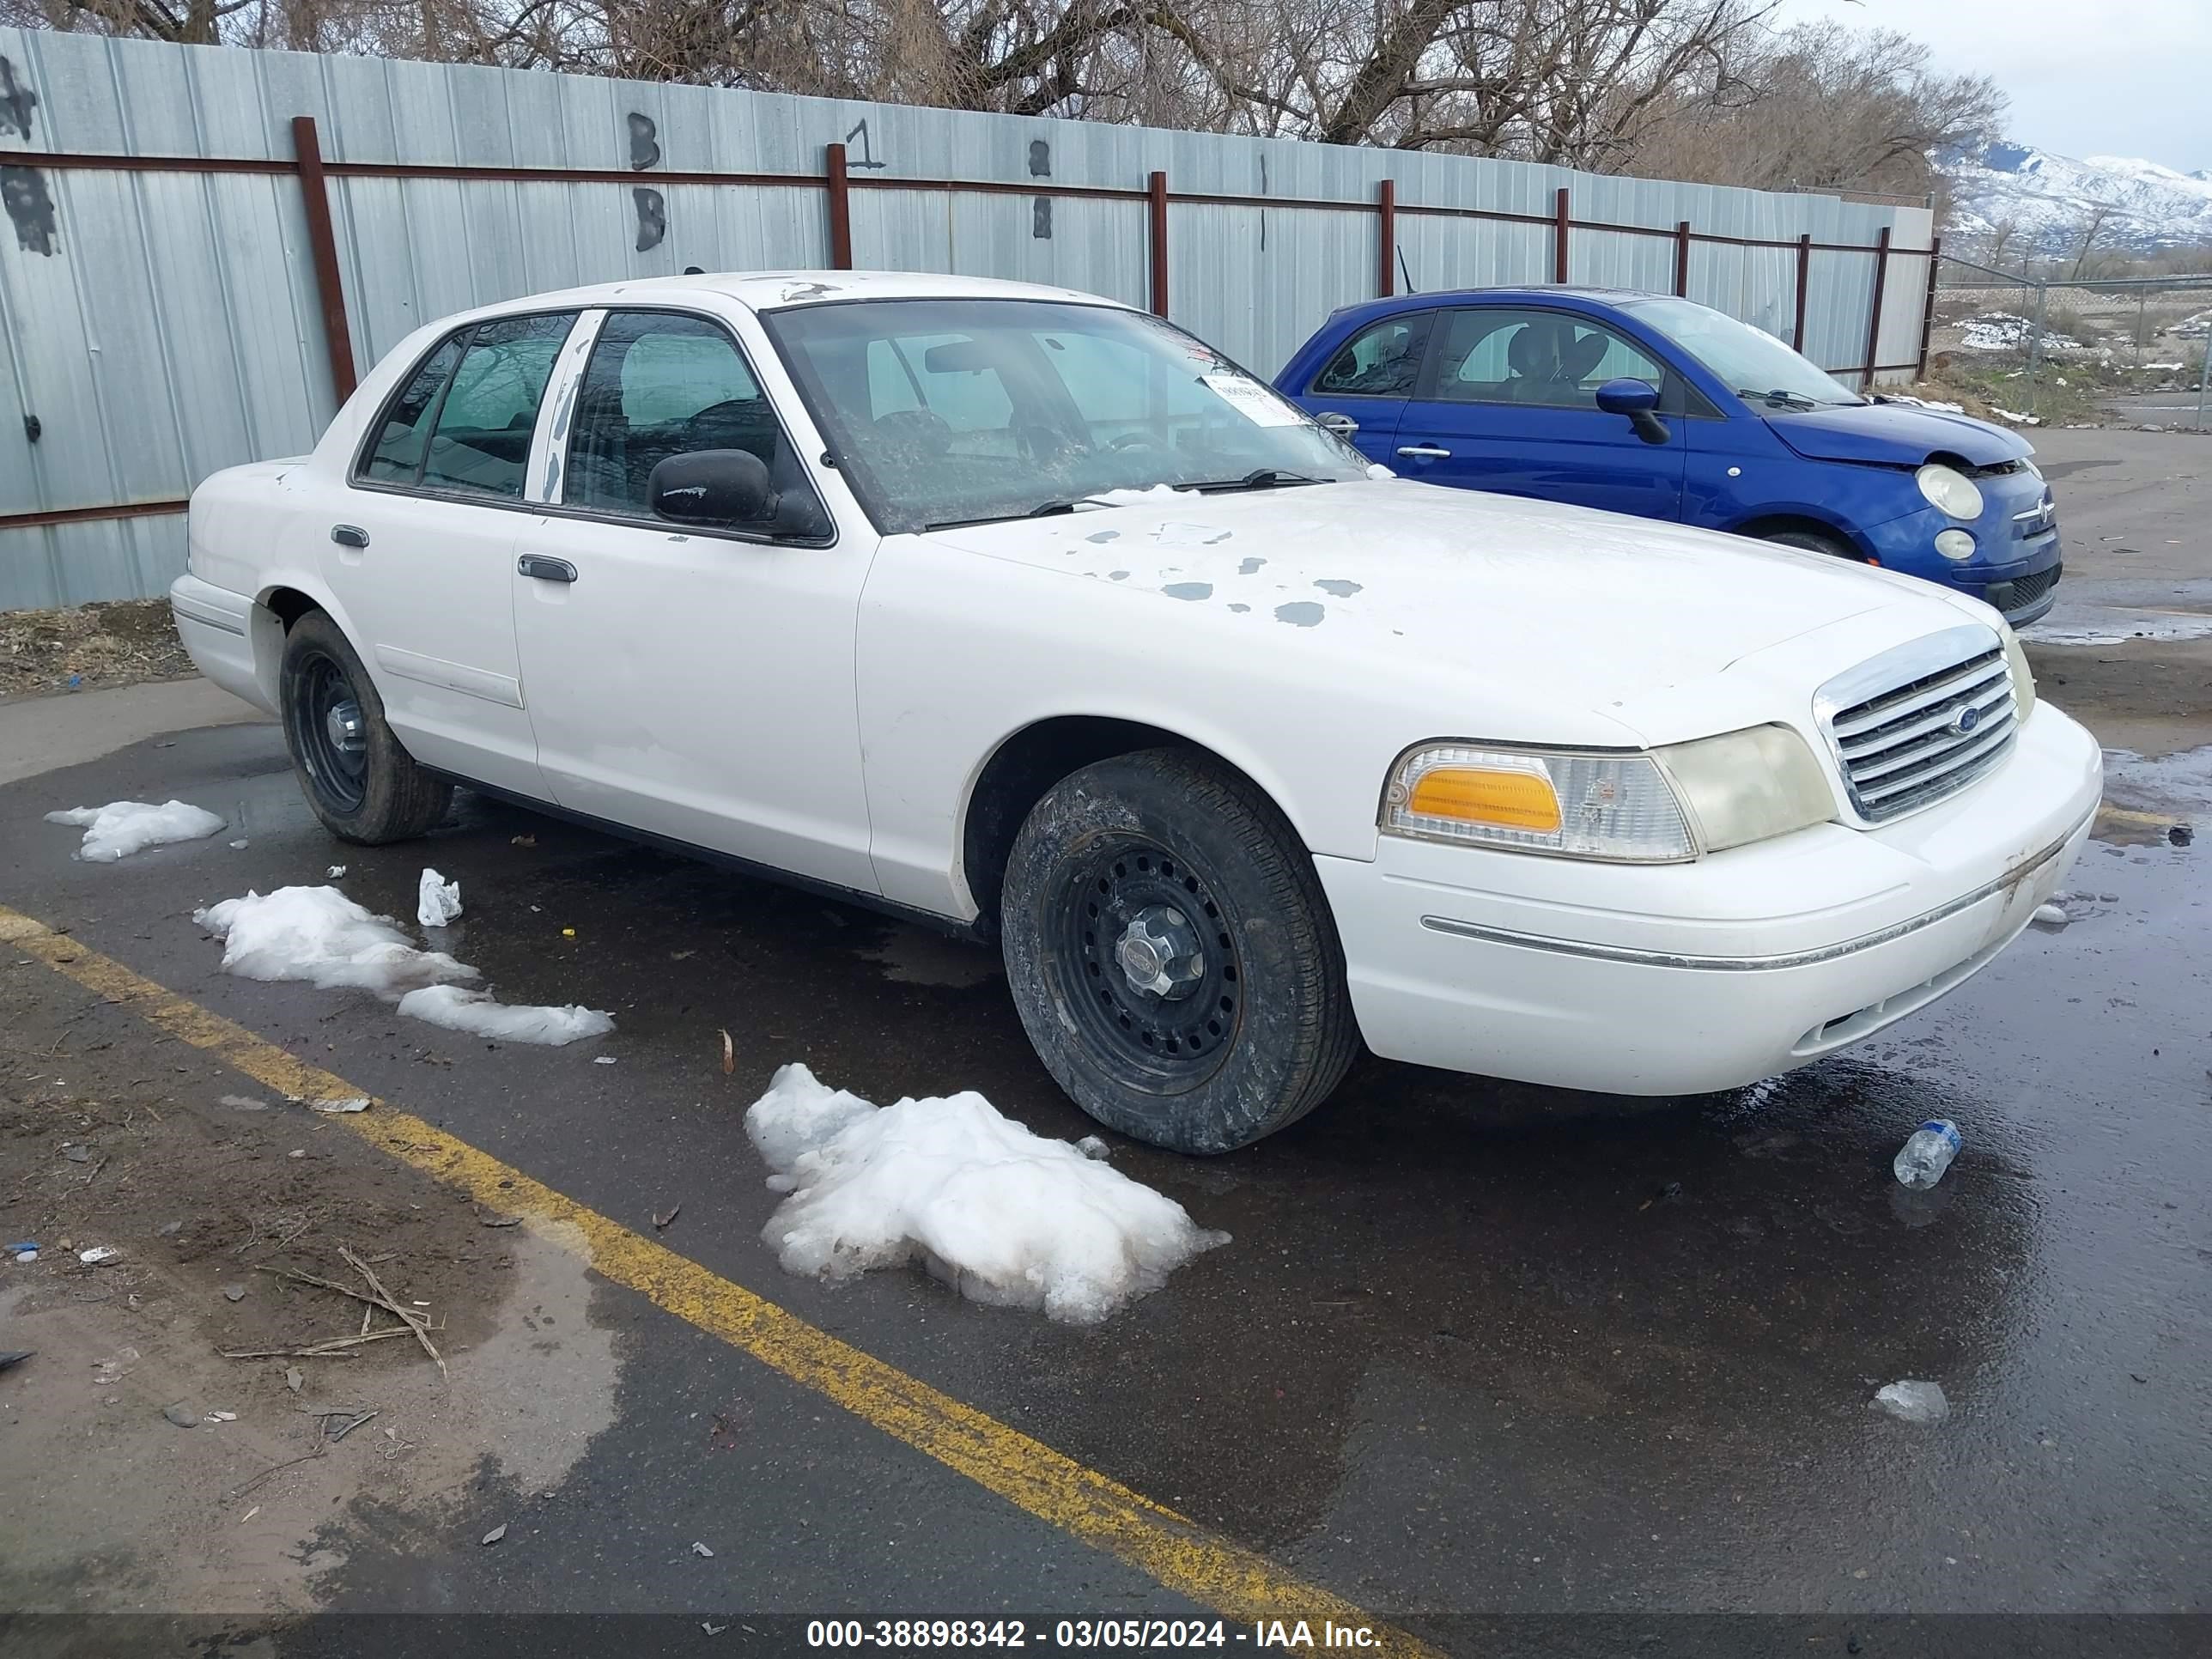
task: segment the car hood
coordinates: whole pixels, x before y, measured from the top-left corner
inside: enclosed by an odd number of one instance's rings
[[[2033,447],[2014,432],[1964,415],[1905,404],[1873,403],[1802,410],[1771,409],[1759,410],[1770,427],[1793,451],[1808,459],[1868,464],[1917,466],[1936,453],[1955,454],[1977,467],[1994,465],[2032,455]]]
[[[933,532],[927,539],[1097,586],[1085,609],[1099,638],[1127,640],[1132,674],[1148,675],[1158,653],[1189,650],[1243,655],[1263,675],[1289,656],[1300,670],[1429,683],[1455,698],[1471,677],[1524,704],[1540,721],[1576,707],[1626,724],[1637,704],[1688,684],[1709,685],[1739,659],[1865,612],[1905,609],[1886,634],[1893,641],[1958,623],[1958,610],[1931,586],[1823,556],[1683,526],[1556,504],[1393,479],[1210,496],[1158,495],[1112,508]],[[1592,728],[1591,743],[1622,740]]]

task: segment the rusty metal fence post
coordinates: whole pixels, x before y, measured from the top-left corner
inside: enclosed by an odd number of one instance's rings
[[[853,269],[849,187],[846,147],[842,143],[831,143],[825,147],[825,189],[831,269],[841,270]]]
[[[1151,310],[1162,318],[1169,316],[1168,202],[1167,173],[1164,171],[1154,171],[1150,174],[1147,189],[1151,262]]]
[[[1395,293],[1395,259],[1396,206],[1395,180],[1386,178],[1379,182],[1377,197],[1378,240],[1377,297],[1389,297]]]
[[[326,180],[314,117],[299,114],[291,119],[292,132],[336,405],[343,406],[357,386],[357,368],[351,343]]]
[[[1802,354],[1806,343],[1806,329],[1812,248],[1812,238],[1808,233],[1801,236],[1797,246],[1794,328],[1792,342],[1793,349]]]
[[[1869,388],[1873,386],[1876,368],[1880,362],[1879,348],[1891,238],[1890,227],[1884,225],[1879,231],[1875,251],[1875,263],[1863,374],[1863,385]]]
[[[1570,193],[1567,187],[1561,186],[1556,191],[1554,221],[1554,284],[1564,285],[1569,281],[1569,242],[1571,228]]]

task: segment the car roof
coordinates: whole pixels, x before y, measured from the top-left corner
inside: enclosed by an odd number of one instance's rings
[[[756,312],[858,300],[989,299],[1077,302],[1132,310],[1123,302],[1075,289],[1015,281],[916,272],[799,270],[794,270],[702,273],[607,283],[531,295],[458,313],[456,320],[478,319],[536,311],[647,303],[665,305],[713,300],[733,301]]]
[[[1497,285],[1401,294],[1340,307],[1338,315],[1371,311],[1378,314],[1395,310],[1418,309],[1441,304],[1546,304],[1565,300],[1601,306],[1667,297],[1650,290],[1577,285]]]

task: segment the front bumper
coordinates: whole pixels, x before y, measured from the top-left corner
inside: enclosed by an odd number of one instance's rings
[[[1961,525],[1930,506],[1867,531],[1875,558],[1885,568],[1938,582],[1992,605],[2016,629],[2035,621],[2051,609],[2063,567],[2061,538],[2055,511],[2039,479],[2028,489],[1997,488],[2004,480],[1984,481],[1985,511],[1980,520]],[[1965,528],[1975,537],[1978,550],[1971,559],[1951,562],[1934,550],[1936,534],[1950,528]]]
[[[1316,860],[1344,945],[1352,997],[1367,1045],[1387,1058],[1523,1081],[1628,1095],[1693,1093],[1738,1086],[1835,1052],[1943,995],[1993,959],[2051,896],[2081,847],[2101,791],[2101,757],[2087,732],[2045,704],[2029,719],[2005,763],[1949,801],[1869,831],[1831,823],[1687,864],[1662,866],[1604,865],[1382,837],[1376,860]]]

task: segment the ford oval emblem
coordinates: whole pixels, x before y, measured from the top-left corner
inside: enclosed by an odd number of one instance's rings
[[[1971,706],[1960,710],[1950,723],[1953,733],[1962,737],[1972,732],[1979,724],[1980,710]]]

